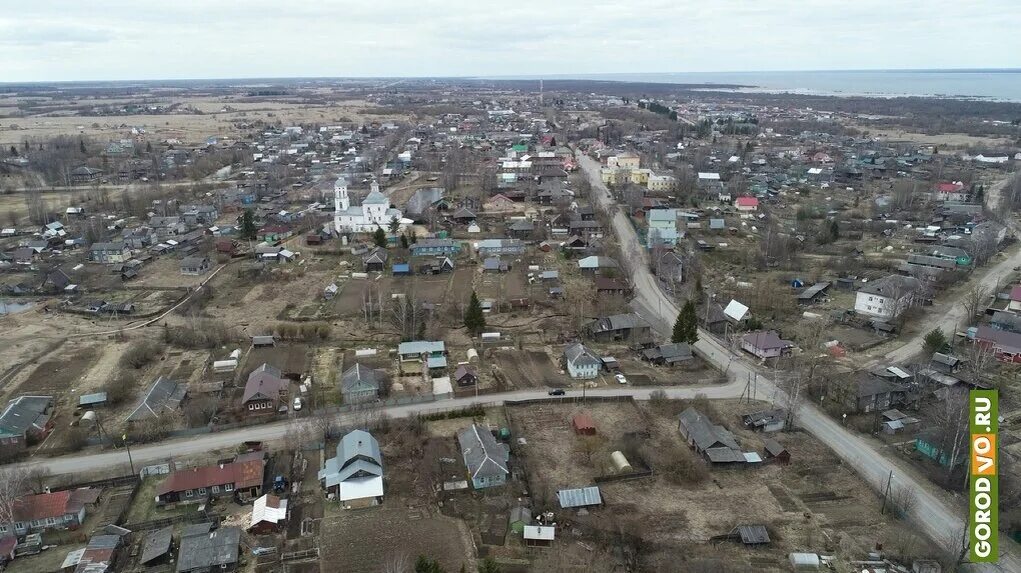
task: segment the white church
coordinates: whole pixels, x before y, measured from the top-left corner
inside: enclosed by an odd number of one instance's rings
[[[400,222],[402,227],[413,222],[403,218],[401,211],[390,207],[389,199],[380,191],[378,183],[373,180],[370,192],[363,200],[360,206],[351,206],[348,191],[348,183],[346,177],[339,177],[335,183],[334,188],[334,201],[335,205],[334,228],[338,233],[351,232],[373,232],[380,227],[387,231],[391,221],[395,218]]]

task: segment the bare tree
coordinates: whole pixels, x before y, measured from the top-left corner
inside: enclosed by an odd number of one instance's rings
[[[997,363],[994,350],[989,346],[978,343],[974,343],[968,346],[964,354],[963,369],[970,377],[970,381],[974,382],[986,378],[994,368]]]
[[[5,524],[15,523],[14,513],[17,500],[28,491],[28,471],[22,467],[13,467],[9,468],[0,469],[0,523]]]
[[[961,300],[961,303],[967,313],[967,325],[970,325],[972,320],[983,310],[990,295],[989,290],[980,284],[975,284],[965,292]]]
[[[939,406],[933,410],[933,419],[935,426],[939,431],[937,460],[945,459],[945,479],[949,482],[959,460],[963,460],[967,454],[968,412],[967,404],[968,392],[948,389],[944,395],[943,399]]]
[[[399,552],[401,553],[390,553],[385,559],[380,573],[411,573],[412,569],[412,559],[405,553]]]

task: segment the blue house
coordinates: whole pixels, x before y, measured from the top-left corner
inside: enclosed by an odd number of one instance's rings
[[[648,248],[665,245],[670,246],[676,245],[681,235],[677,230],[678,213],[676,209],[653,209],[648,212],[647,223],[648,221]]]
[[[490,431],[486,428],[474,423],[473,425],[458,432],[457,437],[470,478],[474,488],[479,489],[503,485],[509,473],[508,466],[509,452],[506,446],[497,442]]]
[[[460,252],[461,248],[460,243],[450,239],[424,239],[409,246],[412,256],[453,256]]]
[[[411,274],[411,268],[409,263],[395,263],[392,267],[392,274],[395,276],[402,276]]]

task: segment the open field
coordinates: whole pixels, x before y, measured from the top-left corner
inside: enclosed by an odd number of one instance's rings
[[[316,123],[333,124],[345,122],[361,122],[372,117],[360,114],[361,110],[374,107],[371,103],[359,100],[352,100],[329,104],[294,103],[273,101],[246,102],[230,97],[215,97],[202,96],[193,98],[168,98],[164,104],[178,103],[196,108],[203,114],[182,114],[91,116],[50,115],[4,118],[0,118],[0,145],[21,144],[25,139],[36,140],[71,134],[88,136],[99,140],[131,137],[130,127],[145,129],[147,136],[157,140],[176,139],[189,144],[196,144],[211,136],[236,137],[241,134],[237,124],[250,124],[260,121],[271,123],[280,121],[287,125]],[[80,105],[111,103],[103,101],[93,102],[82,100]],[[228,105],[233,111],[225,111]]]
[[[404,556],[412,563],[420,555],[427,555],[439,560],[446,571],[458,571],[462,564],[472,567],[473,555],[469,534],[463,522],[433,513],[426,507],[409,508],[387,505],[368,509],[333,512],[324,518],[321,525],[321,571],[333,571],[336,563],[344,563],[344,571],[352,573],[377,573],[389,558]],[[378,543],[385,539],[400,542],[385,544]]]

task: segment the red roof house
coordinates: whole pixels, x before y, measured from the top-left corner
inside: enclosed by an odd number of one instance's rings
[[[203,502],[209,497],[217,497],[223,495],[237,495],[244,499],[260,495],[264,479],[265,459],[261,457],[253,458],[247,456],[241,461],[183,470],[173,472],[156,490],[156,502],[160,505],[177,502]]]
[[[739,211],[757,211],[759,204],[759,200],[755,197],[739,197],[735,199],[735,205]]]
[[[37,531],[53,529],[75,529],[84,521],[86,504],[90,499],[94,501],[94,496],[88,495],[77,495],[75,491],[67,490],[52,493],[36,494],[24,496],[16,500],[13,506],[14,532],[20,535],[33,531]],[[80,490],[90,493],[92,490]]]

